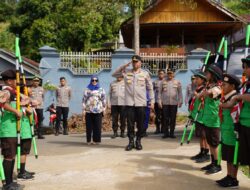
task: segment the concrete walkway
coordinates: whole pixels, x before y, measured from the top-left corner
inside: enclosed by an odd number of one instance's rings
[[[199,149],[197,142],[181,147],[179,145],[179,139],[166,139],[162,140],[159,136],[152,135],[143,139],[143,151],[135,151],[128,152],[124,151],[124,147],[127,143],[127,139],[112,139],[106,134],[101,145],[86,145],[84,135],[76,135],[72,134],[68,136],[61,135],[57,137],[52,135],[46,136],[46,140],[38,140],[39,150],[39,159],[36,160],[33,156],[29,156],[27,167],[28,171],[36,171],[35,179],[31,181],[20,182],[24,187],[25,190],[103,190],[201,190],[212,190],[223,189],[216,185],[214,181],[223,177],[226,175],[225,164],[223,161],[223,173],[211,176],[206,175],[199,169],[206,164],[196,164],[188,158],[197,153]],[[250,189],[250,180],[240,172],[239,177],[241,190],[245,190]]]

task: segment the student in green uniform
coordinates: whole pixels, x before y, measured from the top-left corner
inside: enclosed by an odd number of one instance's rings
[[[237,107],[228,107],[231,103],[238,93],[238,90],[241,83],[237,76],[230,74],[225,74],[224,77],[222,87],[224,93],[224,97],[221,102],[221,106],[220,104],[222,114],[221,121],[221,131],[222,153],[222,159],[226,161],[227,161],[227,176],[223,178],[220,180],[216,181],[220,186],[225,187],[238,187],[239,183],[237,180],[237,175],[238,167],[233,165],[234,157],[234,153],[236,141],[236,135],[234,131],[235,116],[232,114],[237,112],[238,111]]]
[[[243,65],[243,69],[246,76],[247,80],[245,84],[243,84],[243,94],[239,95],[234,98],[235,102],[243,102],[243,105],[240,114],[239,120],[239,124],[240,124],[237,130],[239,131],[239,161],[241,165],[248,165],[250,169],[250,55],[244,59],[242,59]]]
[[[7,102],[2,106],[4,108],[2,118],[1,116],[0,134],[1,142],[2,154],[4,158],[3,163],[4,172],[5,172],[6,183],[3,187],[4,190],[16,190],[20,189],[20,186],[16,183],[13,182],[13,172],[15,163],[15,159],[17,146],[17,137],[16,124],[16,120],[21,118],[22,114],[22,113],[17,110],[16,109],[16,96],[15,87],[16,89],[15,71],[11,70],[7,70],[3,72],[2,71],[1,75],[4,82],[6,86],[5,86],[3,90],[7,93],[9,98]]]
[[[205,131],[202,119],[203,115],[203,109],[201,105],[202,101],[198,98],[204,89],[206,85],[206,78],[205,73],[204,73],[200,71],[194,74],[195,79],[195,83],[197,87],[195,91],[194,92],[194,96],[191,101],[189,108],[192,119],[194,120],[197,114],[198,114],[197,120],[195,124],[196,126],[195,132],[196,136],[196,137],[200,138],[200,152],[196,155],[190,158],[193,160],[196,160],[197,163],[200,163],[211,160],[210,159],[209,152],[209,147],[207,143],[206,138]]]
[[[24,112],[23,116],[21,120],[21,164],[20,171],[17,176],[18,179],[26,180],[35,178],[32,176],[36,173],[32,172],[29,172],[25,170],[26,160],[27,156],[30,152],[31,148],[31,143],[32,139],[31,128],[29,120],[28,115],[32,114],[32,110],[27,108],[23,108],[23,112]]]
[[[217,173],[221,171],[221,166],[217,164],[218,156],[218,147],[220,140],[220,127],[219,108],[221,93],[221,88],[219,84],[218,83],[222,78],[222,72],[220,68],[214,65],[210,65],[207,69],[206,74],[206,76],[208,83],[206,90],[202,92],[200,96],[199,96],[201,100],[204,100],[204,108],[202,120],[204,125],[206,137],[207,142],[208,142],[211,155],[211,164],[208,165],[200,169],[206,171],[206,174],[213,174]]]

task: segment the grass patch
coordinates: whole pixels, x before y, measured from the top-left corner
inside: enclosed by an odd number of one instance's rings
[[[186,123],[188,119],[188,116],[183,114],[179,114],[178,116],[177,114],[176,123],[179,125],[181,125]]]

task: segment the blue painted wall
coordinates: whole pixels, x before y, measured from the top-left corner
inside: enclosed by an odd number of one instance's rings
[[[69,86],[71,86],[73,95],[70,104],[70,110],[69,115],[76,113],[81,113],[82,109],[81,101],[82,102],[83,91],[89,83],[90,79],[90,76],[75,76],[68,70],[64,69],[60,69],[60,59],[59,54],[56,49],[46,46],[39,49],[42,56],[39,67],[41,75],[43,82],[50,81],[50,83],[55,85],[59,85],[59,79],[62,75],[65,77]],[[111,75],[117,67],[130,61],[134,51],[130,49],[125,48],[121,48],[116,51],[112,56],[112,66],[111,70],[102,71],[98,75],[101,85],[105,90],[108,94],[109,85],[114,79]],[[206,55],[207,51],[201,49],[192,51],[190,56],[188,56],[188,71],[176,73],[176,78],[181,81],[183,90],[183,97],[185,97],[186,86],[190,83],[190,78],[192,74],[191,70],[199,69],[202,65],[201,59],[203,59]],[[44,101],[45,108],[49,106],[52,102],[55,102],[55,96],[54,92],[48,91],[45,96],[45,103]],[[44,125],[48,127],[49,121],[49,112],[44,112],[45,116]],[[178,111],[184,112],[188,109],[184,106]]]

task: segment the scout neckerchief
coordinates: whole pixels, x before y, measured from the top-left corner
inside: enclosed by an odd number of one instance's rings
[[[221,99],[221,103],[225,103],[229,101],[236,95],[237,95],[237,94],[236,90],[235,92],[230,95],[230,96],[225,98],[225,97],[224,95]],[[219,114],[221,122],[223,121],[223,113],[222,115],[223,110],[220,106],[219,113]],[[231,117],[233,112],[234,113],[235,113],[235,109],[234,107],[231,111]],[[229,95],[231,93],[230,91]]]
[[[193,96],[190,104],[189,109],[191,111],[193,111],[194,107],[194,104],[196,100],[196,96]],[[195,91],[198,93],[201,93],[205,87],[206,86],[202,85],[198,87],[197,87]]]

